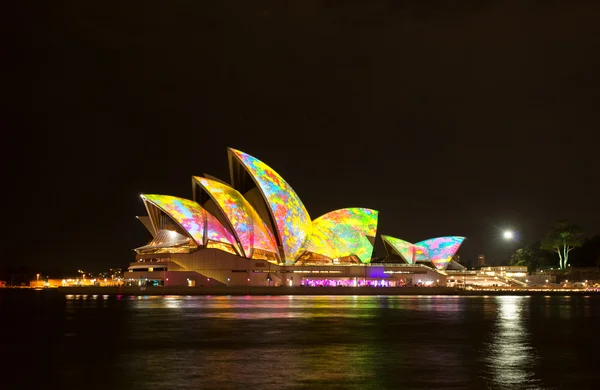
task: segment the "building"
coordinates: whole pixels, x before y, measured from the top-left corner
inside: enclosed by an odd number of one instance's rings
[[[151,234],[152,240],[146,245],[136,248],[136,261],[130,265],[124,276],[127,283],[136,285],[203,286],[390,286],[445,284],[446,269],[465,238],[452,236],[427,239],[414,244],[389,236],[382,236],[388,255],[384,263],[371,263],[373,246],[377,232],[378,211],[367,208],[352,207],[332,211],[313,220],[295,191],[276,171],[258,159],[235,149],[229,149],[230,184],[208,175],[192,177],[193,200],[164,195],[146,194],[141,196],[148,215],[137,217]]]
[[[481,254],[479,254],[477,260],[477,266],[481,266],[480,267],[485,265],[485,255]]]
[[[472,270],[465,270],[461,271],[449,271],[446,279],[448,287],[499,287],[520,286],[524,286],[524,283],[513,281],[499,275],[492,274],[492,275],[484,272]]]
[[[527,267],[519,266],[499,266],[497,267],[483,267],[479,270],[453,269],[448,268],[447,272],[447,286],[454,287],[467,287],[471,286],[476,287],[523,287],[528,286],[531,278],[528,276]]]
[[[528,275],[528,271],[527,266],[498,266],[494,267],[485,267],[481,268],[481,271],[489,274],[490,275],[497,275],[510,278],[526,278]]]
[[[111,278],[76,278],[54,279],[42,279],[31,280],[28,285],[33,288],[46,288],[69,287],[87,287],[96,286],[105,287],[118,286],[123,284],[122,280],[118,280]]]

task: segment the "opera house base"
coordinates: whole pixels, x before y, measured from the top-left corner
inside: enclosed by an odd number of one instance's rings
[[[234,255],[218,249],[208,248],[189,253],[170,253],[146,255],[138,254],[136,263],[131,263],[124,277],[126,287],[162,287],[215,288],[219,287],[232,288],[264,287],[268,288],[285,287],[298,287],[307,289],[326,288],[393,288],[446,286],[446,274],[437,270],[420,264],[393,264],[385,263],[363,264],[326,264],[278,265],[265,260],[249,259]]]
[[[248,295],[265,296],[278,296],[287,295],[310,296],[390,296],[417,295],[457,295],[461,293],[460,289],[444,287],[380,287],[376,288],[330,287],[205,287],[190,287],[178,286],[175,287],[59,287],[57,292],[69,295],[101,295],[146,296],[188,295],[219,296],[244,296]]]

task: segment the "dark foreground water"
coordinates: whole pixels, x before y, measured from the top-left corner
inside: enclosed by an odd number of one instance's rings
[[[479,389],[600,389],[600,342],[600,297],[322,297],[184,297],[146,297],[60,296],[56,292],[28,292],[0,293],[1,349],[2,356],[0,388],[35,388],[176,389],[277,389],[285,388],[396,389],[466,388]]]

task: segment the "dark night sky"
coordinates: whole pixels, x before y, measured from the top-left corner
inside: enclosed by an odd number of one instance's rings
[[[11,232],[2,240],[10,245],[2,261],[39,267],[49,265],[95,270],[127,264],[133,257],[132,248],[147,243],[148,235],[134,216],[144,212],[139,193],[162,193],[191,198],[191,175],[209,173],[228,180],[226,146],[236,147],[268,163],[294,187],[313,218],[333,209],[352,206],[371,207],[380,210],[379,232],[415,241],[439,235],[463,235],[469,237],[460,252],[466,261],[483,252],[494,263],[509,256],[499,237],[499,230],[510,225],[524,234],[523,240],[536,240],[555,219],[569,218],[583,226],[589,235],[600,234],[600,139],[600,2],[596,1],[320,1],[242,0],[238,1],[180,1],[19,3],[12,21],[8,79],[19,91],[5,104],[9,118],[2,156],[5,206]]]

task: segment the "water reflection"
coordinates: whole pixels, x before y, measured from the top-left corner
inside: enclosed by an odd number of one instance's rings
[[[526,321],[527,302],[531,298],[524,296],[500,296],[495,298],[498,308],[498,315],[495,329],[491,336],[492,341],[488,345],[489,356],[486,360],[494,388],[533,389],[539,388],[532,367],[536,362],[536,356],[530,342],[530,337]]]
[[[400,383],[411,388],[439,387],[435,376],[431,375],[432,366],[447,384],[468,385],[467,373],[460,356],[465,353],[465,334],[460,331],[466,306],[460,297],[401,297],[329,296],[256,297],[174,297],[166,299],[145,299],[128,301],[133,315],[129,322],[132,333],[128,336],[136,350],[150,339],[153,346],[141,367],[139,358],[129,356],[124,363],[134,372],[154,366],[162,374],[152,383],[187,383],[212,388],[236,388],[235,383],[251,383],[262,388],[299,387],[304,388],[397,388]],[[437,334],[444,336],[444,343],[430,342]],[[185,347],[181,349],[174,348],[182,342]],[[190,349],[202,351],[190,354]]]
[[[35,383],[36,387],[57,388],[66,383],[80,383],[94,379],[98,388],[122,389],[188,388],[221,389],[258,388],[264,389],[301,388],[377,389],[430,388],[478,389],[593,388],[597,377],[596,351],[600,348],[593,324],[600,320],[600,297],[475,297],[357,296],[201,297],[193,296],[144,297],[75,295],[67,297],[47,294],[30,296],[30,302],[4,299],[0,301],[7,338],[3,344],[12,353],[6,377],[31,379],[31,371],[40,372],[43,383]],[[30,354],[41,345],[51,353]],[[29,388],[30,383],[5,388]]]

